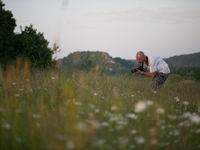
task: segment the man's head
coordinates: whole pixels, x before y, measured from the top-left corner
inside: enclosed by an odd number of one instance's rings
[[[146,58],[145,54],[143,53],[145,52],[140,51],[138,53],[137,51],[136,58],[136,59],[138,63],[142,63],[145,62]]]

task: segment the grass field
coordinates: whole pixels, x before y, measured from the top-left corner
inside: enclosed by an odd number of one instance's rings
[[[192,81],[188,82],[171,75],[158,94],[152,94],[150,86],[151,82],[151,78],[142,77],[133,75],[124,75],[112,76],[80,72],[69,75],[65,75],[57,71],[35,71],[31,73],[25,63],[24,67],[8,68],[6,72],[0,71],[0,150],[7,150],[13,149],[18,150],[37,150],[41,149],[54,150],[70,149],[79,150],[89,150],[93,149],[98,150],[155,150],[195,150],[200,149],[200,83],[196,83]]]

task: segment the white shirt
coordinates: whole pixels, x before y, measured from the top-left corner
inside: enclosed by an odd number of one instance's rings
[[[150,71],[151,72],[157,72],[155,71],[161,72],[166,74],[170,73],[170,70],[167,63],[161,58],[157,56],[147,56],[148,58],[148,68]]]

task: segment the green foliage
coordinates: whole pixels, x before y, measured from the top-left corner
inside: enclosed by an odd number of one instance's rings
[[[179,68],[184,68],[187,67],[185,68],[189,67],[187,68],[191,67],[194,68],[200,66],[200,60],[199,62],[200,54],[200,53],[194,53],[192,54],[184,55],[169,57],[171,58],[166,58],[165,60],[168,64],[172,64],[174,67]]]
[[[52,60],[53,50],[52,50],[49,48],[48,47],[49,42],[45,39],[43,33],[37,32],[37,30],[32,27],[34,26],[30,25],[29,27],[25,27],[25,29],[20,31],[22,32],[21,33],[16,35],[15,48],[18,56],[28,58],[32,63],[32,67],[36,67],[45,68],[53,66],[55,63],[56,62]]]
[[[18,57],[22,57],[30,60],[31,62],[32,67],[45,68],[55,66],[55,62],[52,58],[52,56],[56,51],[58,49],[51,50],[48,46],[49,42],[45,39],[43,33],[37,32],[38,31],[32,27],[34,26],[31,25],[23,30],[21,28],[21,33],[17,34],[14,33],[14,29],[16,26],[15,20],[11,12],[4,9],[4,5],[1,0],[0,3],[0,63],[4,66],[8,65],[7,64],[15,62],[16,58]]]
[[[195,80],[200,81],[200,68],[196,68],[194,74],[194,76]]]
[[[14,39],[14,32],[13,32],[16,25],[16,22],[14,18],[13,17],[12,13],[9,11],[4,9],[4,5],[1,0],[0,1],[0,63],[4,65],[8,62],[14,59],[15,58],[15,54],[13,45]]]

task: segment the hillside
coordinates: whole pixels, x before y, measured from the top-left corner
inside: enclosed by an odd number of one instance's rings
[[[166,62],[174,67],[179,67],[177,68],[186,67],[199,67],[200,65],[200,51],[199,53],[195,53],[184,55],[170,57],[165,59]]]
[[[122,59],[119,57],[115,58],[111,57],[108,53],[104,52],[96,51],[97,52],[85,51],[81,52],[77,51],[68,55],[68,56],[62,59],[62,64],[61,62],[62,69],[73,70],[88,70],[86,71],[93,70],[100,70],[107,73],[112,74],[121,73],[130,72],[130,70],[134,65],[133,61],[129,60]]]

